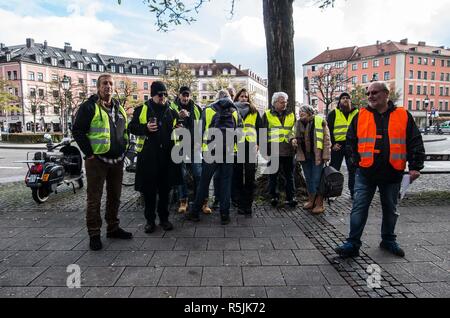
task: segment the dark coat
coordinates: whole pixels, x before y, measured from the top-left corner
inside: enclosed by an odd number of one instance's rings
[[[139,118],[142,110],[142,106],[136,108],[133,115],[133,118],[129,125],[129,132],[137,136],[145,136],[146,138],[142,152],[138,156],[136,174],[135,187],[136,191],[156,190],[160,184],[165,183],[170,186],[181,184],[182,179],[181,164],[175,164],[171,158],[171,152],[175,142],[171,138],[173,127],[173,120],[178,119],[178,115],[176,111],[170,109],[169,104],[162,106],[154,103],[150,100],[145,103],[148,107],[147,116],[147,123],[150,117],[156,117],[159,125],[159,130],[154,133],[150,133],[147,128],[146,124],[140,125]]]

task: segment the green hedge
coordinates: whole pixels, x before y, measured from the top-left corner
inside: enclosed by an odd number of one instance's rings
[[[2,141],[6,142],[23,144],[27,144],[46,143],[44,136],[45,133],[35,133],[37,134],[29,133],[15,133],[11,134],[2,134]],[[61,133],[50,133],[52,137],[53,142],[59,142],[63,139],[63,134]]]

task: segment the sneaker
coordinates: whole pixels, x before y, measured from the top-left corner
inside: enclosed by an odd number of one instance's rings
[[[173,230],[173,226],[171,222],[167,221],[163,221],[165,222],[161,222],[160,225],[163,229],[165,231],[169,231]]]
[[[100,235],[90,236],[90,249],[94,251],[98,251],[98,250],[102,249],[102,244],[101,240]]]
[[[122,228],[118,228],[118,229],[112,232],[108,233],[107,234],[107,238],[125,239],[132,239],[133,236],[132,233],[124,231]]]
[[[148,234],[155,232],[156,228],[156,227],[155,223],[148,223],[145,225],[144,232]]]
[[[187,220],[195,222],[199,222],[200,220],[199,216],[198,214],[188,213],[187,212],[186,218]]]
[[[230,223],[230,219],[229,215],[221,215],[221,225],[226,225]]]
[[[349,242],[345,242],[344,244],[336,248],[335,251],[337,254],[343,258],[346,258],[359,256],[359,248],[355,246],[351,243]]]
[[[405,255],[405,253],[403,249],[401,248],[400,247],[397,242],[390,242],[382,241],[380,244],[380,248],[385,250],[395,255],[400,257],[404,257]]]
[[[275,197],[271,199],[270,204],[274,207],[276,207],[278,204],[278,198]]]

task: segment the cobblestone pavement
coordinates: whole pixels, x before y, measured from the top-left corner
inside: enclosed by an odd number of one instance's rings
[[[150,236],[143,232],[144,220],[142,208],[138,204],[138,195],[130,188],[124,188],[120,213],[121,225],[134,233],[134,239],[129,241],[108,240],[102,232],[104,247],[100,252],[89,251],[84,219],[85,190],[75,194],[68,188],[64,188],[42,205],[38,205],[31,199],[31,191],[19,182],[0,187],[0,297],[107,297],[220,298],[334,297],[450,297],[450,205],[418,206],[413,200],[398,208],[401,215],[397,228],[398,240],[405,250],[406,257],[401,259],[379,250],[381,213],[379,198],[374,199],[363,239],[364,243],[360,257],[345,261],[337,257],[332,249],[344,240],[348,232],[351,203],[347,192],[327,207],[327,213],[315,217],[302,209],[273,208],[264,204],[257,204],[253,219],[246,219],[232,211],[232,222],[226,226],[220,226],[217,213],[203,217],[199,224],[184,221],[181,215],[171,215],[175,230],[164,233],[160,228]],[[68,275],[67,268],[72,263],[81,267],[81,289],[70,289],[65,286]],[[367,287],[368,265],[378,265],[381,270],[381,288],[372,289]]]

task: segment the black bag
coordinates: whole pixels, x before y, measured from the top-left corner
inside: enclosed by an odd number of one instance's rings
[[[325,166],[322,171],[322,174],[318,191],[324,198],[328,198],[341,196],[343,190],[344,182],[344,175],[331,166]]]

